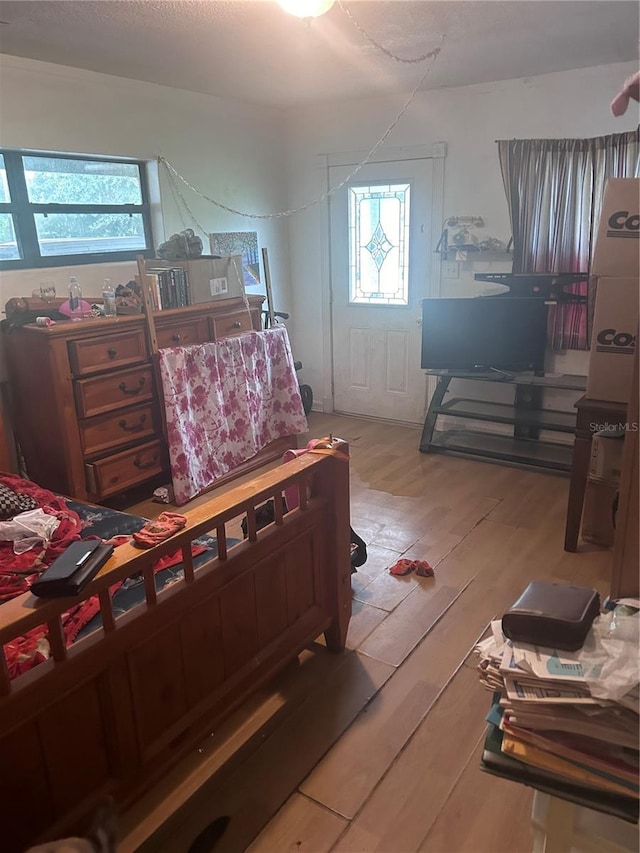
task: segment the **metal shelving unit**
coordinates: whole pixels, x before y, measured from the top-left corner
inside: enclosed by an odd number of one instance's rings
[[[573,411],[554,410],[543,407],[543,389],[564,390],[585,393],[586,377],[568,375],[539,377],[531,373],[507,374],[429,370],[428,374],[438,376],[438,383],[426,417],[420,444],[421,452],[450,452],[535,468],[567,472],[571,469],[572,443],[541,438],[541,432],[574,434],[577,417]],[[444,400],[452,378],[511,385],[515,386],[514,402],[510,404],[459,396]],[[443,415],[465,421],[484,422],[513,426],[512,434],[508,435],[482,431],[475,426],[471,428],[459,427],[441,430],[436,429],[438,418]]]

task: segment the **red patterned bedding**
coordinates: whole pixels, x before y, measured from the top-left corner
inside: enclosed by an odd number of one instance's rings
[[[48,566],[74,541],[84,538],[100,538],[116,546],[128,541],[132,532],[141,528],[147,519],[103,508],[87,505],[64,499],[30,481],[9,473],[0,472],[0,482],[18,494],[31,496],[44,512],[59,519],[59,524],[46,548],[40,545],[20,555],[14,554],[13,542],[0,540],[0,604],[29,591],[31,585]],[[39,626],[6,645],[4,649],[10,676],[15,677],[50,657],[50,648],[45,625]],[[67,645],[73,643],[81,632],[94,621],[99,609],[98,596],[93,596],[71,607],[62,617],[64,634]],[[156,574],[181,565],[181,553],[177,551],[157,561],[154,567]],[[208,551],[209,543],[192,547],[194,557]],[[119,582],[111,587],[110,591],[113,598],[123,584]],[[130,602],[125,601],[123,610],[139,602],[129,595]]]

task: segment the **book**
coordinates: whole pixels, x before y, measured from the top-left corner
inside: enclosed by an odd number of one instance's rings
[[[633,749],[638,748],[638,719],[630,719],[617,708],[595,708],[596,713],[588,715],[571,706],[547,705],[542,708],[531,703],[524,704],[500,700],[505,713],[505,718],[510,724],[522,728],[540,730],[550,730],[582,735],[606,741],[616,745]]]
[[[168,269],[169,291],[169,306],[167,307],[174,308],[179,307],[177,293],[177,277],[176,270],[173,268]]]
[[[505,734],[502,741],[502,751],[524,763],[547,771],[564,778],[582,783],[609,792],[633,797],[633,792],[627,787],[583,766],[576,764],[509,735]]]
[[[527,785],[543,792],[595,810],[605,814],[612,815],[634,823],[638,821],[638,801],[626,796],[621,796],[598,790],[561,780],[546,772],[526,765],[502,753],[498,754],[490,750],[484,749],[481,761],[481,770],[501,778]]]
[[[169,300],[169,291],[167,275],[168,271],[166,268],[149,268],[147,271],[147,278],[151,281],[152,291],[155,296],[154,302],[155,304],[155,310],[161,311],[170,307]]]
[[[191,303],[187,271],[181,267],[147,267],[147,279],[152,297],[153,310],[162,310],[185,307]]]
[[[187,280],[187,274],[185,269],[181,268],[176,268],[178,295],[178,299],[180,307],[184,307],[188,305]]]
[[[522,677],[504,676],[504,685],[506,693],[508,699],[534,703],[561,704],[582,704],[595,705],[604,704],[603,700],[594,699],[589,692],[588,688],[573,684],[560,684],[553,686],[537,679],[530,679],[523,673]]]
[[[512,643],[512,652],[507,662],[505,654],[503,661],[508,667],[508,671],[515,675],[529,674],[545,682],[568,682],[586,687],[585,674],[583,664],[579,661],[577,652],[560,651],[543,647],[518,643]],[[596,678],[599,674],[599,668],[591,667],[590,673]]]
[[[497,726],[488,723],[481,763],[481,770],[504,779],[525,784],[543,792],[598,811],[621,818],[634,823],[638,821],[639,805],[637,798],[614,793],[560,777],[553,773],[524,763],[502,751],[503,734]]]
[[[639,785],[638,752],[613,745],[601,740],[577,736],[570,733],[549,731],[545,736],[531,730],[512,726],[504,721],[503,732],[519,740],[585,767],[590,767],[596,772],[600,772],[623,783],[628,783],[631,789],[637,792]]]

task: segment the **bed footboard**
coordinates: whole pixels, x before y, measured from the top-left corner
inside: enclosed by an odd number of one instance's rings
[[[0,646],[45,623],[53,656],[14,680],[9,678],[3,653],[0,657],[0,761],[3,780],[3,850],[19,851],[32,842],[80,831],[101,797],[108,793],[126,807],[220,720],[324,631],[329,649],[343,649],[351,611],[348,458],[345,445],[334,443],[333,450],[308,454],[185,513],[189,521],[183,531],[148,552],[123,544],[75,602],[98,594],[103,627],[67,648],[60,620],[71,600],[39,600],[28,593],[0,607]],[[113,613],[109,587],[141,571],[145,582],[145,603],[118,617]],[[183,550],[184,577],[157,593],[152,562],[178,548]],[[190,541],[207,532],[217,538],[218,556],[194,570]],[[239,516],[247,517],[247,539],[230,547],[224,525]],[[274,497],[276,521],[258,532],[254,509]],[[300,507],[288,514],[278,511],[284,489],[294,484],[300,489]]]

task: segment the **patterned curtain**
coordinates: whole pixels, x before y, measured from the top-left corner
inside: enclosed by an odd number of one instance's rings
[[[640,177],[640,129],[634,131],[589,139],[539,140],[498,140],[499,157],[508,204],[514,245],[513,272],[585,272],[589,270],[594,238],[599,218],[605,182],[608,177]],[[588,304],[558,305],[549,311],[549,341],[554,350],[575,349],[589,349],[588,331],[594,294],[586,285],[576,285],[574,291],[589,296]]]

